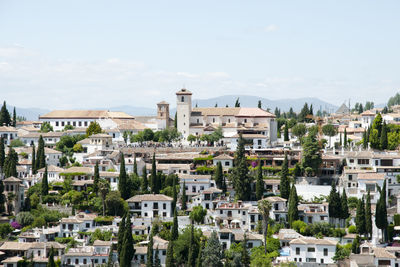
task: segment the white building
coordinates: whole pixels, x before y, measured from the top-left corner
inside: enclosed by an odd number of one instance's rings
[[[331,258],[335,255],[337,242],[332,240],[301,237],[289,242],[290,250],[290,260],[296,262],[301,266],[306,266],[311,263],[326,264],[332,264],[335,262]]]
[[[18,131],[13,127],[4,126],[0,126],[0,136],[3,137],[5,146],[6,145],[8,145],[12,142],[11,141],[18,138]]]
[[[258,138],[256,143],[261,140],[260,146],[265,146],[274,142],[277,140],[277,124],[275,115],[258,108],[246,108],[236,107],[232,108],[226,107],[202,108],[192,108],[192,93],[186,89],[182,89],[176,93],[177,97],[177,125],[178,131],[182,134],[185,139],[190,135],[199,136],[211,133],[220,126],[225,138],[230,138],[240,133],[261,135],[265,136],[265,138]]]
[[[171,203],[173,199],[171,197],[161,194],[146,194],[142,195],[137,195],[132,197],[127,200],[130,211],[134,216],[146,218],[165,217],[171,217],[173,216]]]

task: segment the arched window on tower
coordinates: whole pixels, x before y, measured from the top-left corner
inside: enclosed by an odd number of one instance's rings
[[[184,96],[181,97],[181,102],[184,102]]]

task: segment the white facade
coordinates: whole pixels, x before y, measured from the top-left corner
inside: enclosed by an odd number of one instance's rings
[[[331,259],[335,255],[336,249],[336,244],[337,242],[329,240],[324,239],[308,238],[303,237],[301,238],[295,239],[289,242],[290,250],[290,260],[295,262],[305,264],[302,266],[307,266],[308,263],[328,264],[332,264],[335,262]]]
[[[130,211],[134,216],[145,218],[166,217],[173,217],[172,208],[171,204],[173,199],[167,196],[160,194],[147,194],[145,195],[137,195],[127,200]]]

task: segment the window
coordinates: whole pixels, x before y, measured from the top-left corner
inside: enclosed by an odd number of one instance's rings
[[[163,217],[167,217],[167,213],[165,212],[163,212]]]
[[[349,159],[350,164],[351,163],[354,163],[354,159]]]
[[[300,255],[300,248],[298,247],[296,247],[296,255]]]
[[[213,123],[215,123],[215,118],[213,118]]]
[[[70,265],[71,263],[71,259],[67,259],[67,264]]]
[[[79,264],[79,259],[75,259],[75,264]]]
[[[40,258],[41,254],[41,251],[39,249],[38,251],[38,255]]]
[[[252,242],[248,242],[247,248],[248,247],[249,249],[253,248],[253,243]]]
[[[354,175],[348,175],[349,182],[350,180],[351,182],[353,177],[352,176]]]
[[[225,161],[225,166],[230,166],[230,162],[229,161]]]
[[[86,223],[86,228],[89,228],[90,227],[90,223]]]
[[[323,264],[324,263],[324,259],[321,259],[321,263]]]
[[[64,126],[65,124],[65,122],[63,120],[61,123],[61,126]]]
[[[57,120],[55,123],[56,126],[59,126],[59,122]]]
[[[323,252],[324,250],[324,256],[328,256],[328,249],[326,248],[324,248]]]
[[[181,102],[184,102],[184,96],[181,97]]]
[[[163,209],[166,209],[166,203],[163,203]]]
[[[307,250],[307,252],[315,252],[315,248],[313,247],[308,247]]]
[[[166,254],[166,250],[163,250],[162,253],[163,256],[167,255]]]
[[[86,120],[84,123],[85,126],[88,126],[88,122]]]
[[[73,124],[74,128],[76,126],[76,122],[74,120]]]
[[[83,264],[87,264],[87,259],[83,259]]]
[[[369,163],[369,159],[358,159],[358,164],[363,165],[368,165]]]
[[[80,120],[78,124],[80,126],[82,126],[82,122]]]

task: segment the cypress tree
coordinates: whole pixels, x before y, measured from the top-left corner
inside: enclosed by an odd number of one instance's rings
[[[154,257],[153,259],[153,246],[154,244],[153,237],[154,236],[150,235],[147,251],[147,260],[146,267],[151,267],[155,266],[153,264]]]
[[[16,121],[17,123],[16,114],[16,110],[14,106],[13,113],[12,126],[15,127],[16,127]]]
[[[289,200],[288,217],[289,225],[292,226],[292,223],[297,220],[299,219],[298,212],[298,200],[297,191],[295,186],[293,183],[291,190]]]
[[[242,242],[242,246],[243,248],[241,258],[242,266],[245,267],[249,267],[250,265],[250,257],[249,253],[247,249],[247,232],[244,233],[244,238]]]
[[[342,139],[342,135],[340,132],[339,136],[340,138],[339,143],[341,147],[343,144]]]
[[[126,223],[125,225],[126,214],[124,214],[120,222],[119,226],[118,237],[117,250],[119,262],[121,262],[121,254],[123,246],[124,237],[125,233],[125,231]]]
[[[341,199],[341,209],[340,218],[344,221],[350,216],[348,206],[347,196],[344,187],[343,189]]]
[[[221,188],[224,194],[225,193],[227,192],[227,187],[225,174],[223,177],[223,181],[222,188]]]
[[[381,134],[380,139],[380,146],[381,150],[383,150],[387,149],[388,144],[387,127],[386,122],[383,122]]]
[[[54,260],[54,249],[52,246],[49,253],[49,258],[48,260],[47,267],[56,267],[56,264]]]
[[[333,180],[331,187],[331,192],[330,190],[328,209],[329,207],[329,214],[330,220],[332,220],[336,218],[340,218],[341,210],[341,201],[340,196],[336,189],[336,185],[334,181]]]
[[[345,127],[344,132],[344,146],[346,149],[348,145],[347,138],[347,132]]]
[[[45,152],[45,146],[44,141],[42,135],[40,135],[38,143],[38,146],[36,160],[36,170],[38,170],[45,167],[46,163]]]
[[[131,262],[133,258],[135,251],[133,245],[133,240],[131,226],[131,220],[129,214],[130,213],[127,213],[126,218],[125,225],[123,242],[123,246],[121,252],[121,257],[120,266],[123,267],[129,267],[131,266]]]
[[[94,178],[93,189],[96,194],[98,194],[99,186],[100,177],[99,172],[99,164],[97,160],[95,165],[94,172]]]
[[[181,204],[182,210],[186,211],[187,209],[187,202],[186,187],[185,181],[183,182],[182,195]]]
[[[48,183],[48,175],[47,166],[45,166],[45,171],[43,175],[41,186],[41,195],[43,196],[47,196],[48,194],[48,188],[49,190]]]
[[[177,129],[177,112],[175,112],[174,126],[175,129]]]
[[[252,195],[251,185],[253,181],[253,177],[248,174],[248,167],[245,155],[245,146],[244,148],[245,142],[243,138],[242,139],[242,134],[240,134],[238,144],[237,150],[235,156],[235,162],[236,166],[232,169],[232,176],[233,186],[237,195],[238,199],[246,201],[251,199]]]
[[[287,200],[289,199],[290,191],[290,183],[288,175],[289,175],[288,166],[288,161],[287,154],[285,154],[285,158],[282,166],[280,182],[280,193],[281,197]]]
[[[159,250],[157,245],[155,252],[154,267],[161,267],[161,265],[159,255]]]
[[[112,243],[109,249],[109,254],[107,263],[107,267],[112,267],[114,266],[113,255],[113,245]]]
[[[260,99],[258,102],[258,108],[262,109],[260,108],[262,108],[262,103]]]
[[[203,259],[203,265],[206,266],[220,267],[222,266],[222,262],[223,254],[221,245],[218,236],[217,232],[213,231],[210,237],[207,241],[206,246],[205,246],[202,259]]]
[[[260,159],[258,162],[258,168],[256,184],[256,199],[258,200],[262,199],[262,198],[264,194],[264,183],[262,169],[262,162]]]
[[[175,266],[174,253],[174,244],[172,240],[170,240],[168,244],[166,258],[166,267],[173,267]]]
[[[220,161],[217,164],[216,170],[214,175],[214,179],[218,188],[222,188],[223,178],[223,174],[222,165]]]
[[[136,154],[134,154],[134,161],[133,170],[134,174],[138,175],[138,169],[136,157]]]
[[[5,208],[6,198],[4,194],[4,185],[2,180],[0,180],[0,213],[4,213],[5,212]]]
[[[12,147],[10,147],[6,158],[4,164],[4,172],[5,178],[12,177],[10,176],[18,177],[16,168],[18,161],[18,155]]]
[[[158,194],[159,190],[157,187],[157,172],[156,168],[155,153],[153,153],[152,165],[150,181],[150,185],[152,192],[153,193]]]
[[[147,193],[148,191],[148,185],[147,172],[146,167],[145,165],[142,169],[142,191],[143,193]]]
[[[201,242],[200,245],[198,255],[196,262],[196,267],[202,267],[202,265],[203,259],[202,261],[203,253],[203,242]]]
[[[0,111],[0,126],[7,125],[5,126],[9,126],[11,124],[11,120],[10,115],[7,109],[6,104],[6,100],[5,102],[4,100],[3,105]]]
[[[130,196],[130,194],[128,184],[128,178],[126,173],[125,164],[124,155],[121,151],[120,156],[120,172],[119,177],[118,190],[120,191],[121,195],[121,197],[125,200],[129,198]]]
[[[178,237],[179,236],[178,227],[177,211],[175,208],[174,212],[173,223],[171,230],[171,242],[176,240]]]
[[[284,133],[284,141],[289,141],[289,135],[288,124],[286,120],[285,124]]]
[[[363,141],[362,139],[363,143],[363,149],[367,149],[368,148],[368,144],[367,133],[365,129],[363,135]]]
[[[177,199],[176,181],[176,177],[174,177],[173,182],[172,188],[173,192],[173,200],[171,204],[172,211],[175,211],[176,207]]]
[[[365,218],[366,224],[365,222],[366,227],[366,231],[368,238],[371,238],[372,236],[372,231],[373,227],[372,222],[372,218],[371,203],[370,190],[368,190],[368,192],[366,200],[365,214]]]
[[[196,250],[195,246],[196,246],[194,238],[194,230],[193,221],[191,224],[191,231],[189,248],[188,259],[187,266],[190,267],[194,267],[196,262]]]
[[[387,218],[386,197],[386,180],[385,180],[382,188],[377,187],[380,193],[380,197],[377,203],[376,208],[375,223],[378,229],[379,228],[382,232],[382,240],[384,243],[387,239],[387,232],[388,222]]]
[[[32,159],[31,164],[32,170],[32,174],[36,174],[37,172],[36,165],[36,161],[35,146],[33,143],[32,150]]]
[[[1,172],[4,172],[3,167],[4,169],[5,157],[5,153],[4,138],[2,137],[0,137],[0,166]]]
[[[365,234],[366,230],[365,211],[364,198],[360,199],[362,200],[358,200],[355,222],[356,224],[358,234],[362,235]]]
[[[358,234],[354,240],[353,239],[352,246],[352,253],[356,254],[360,254],[360,237]]]

